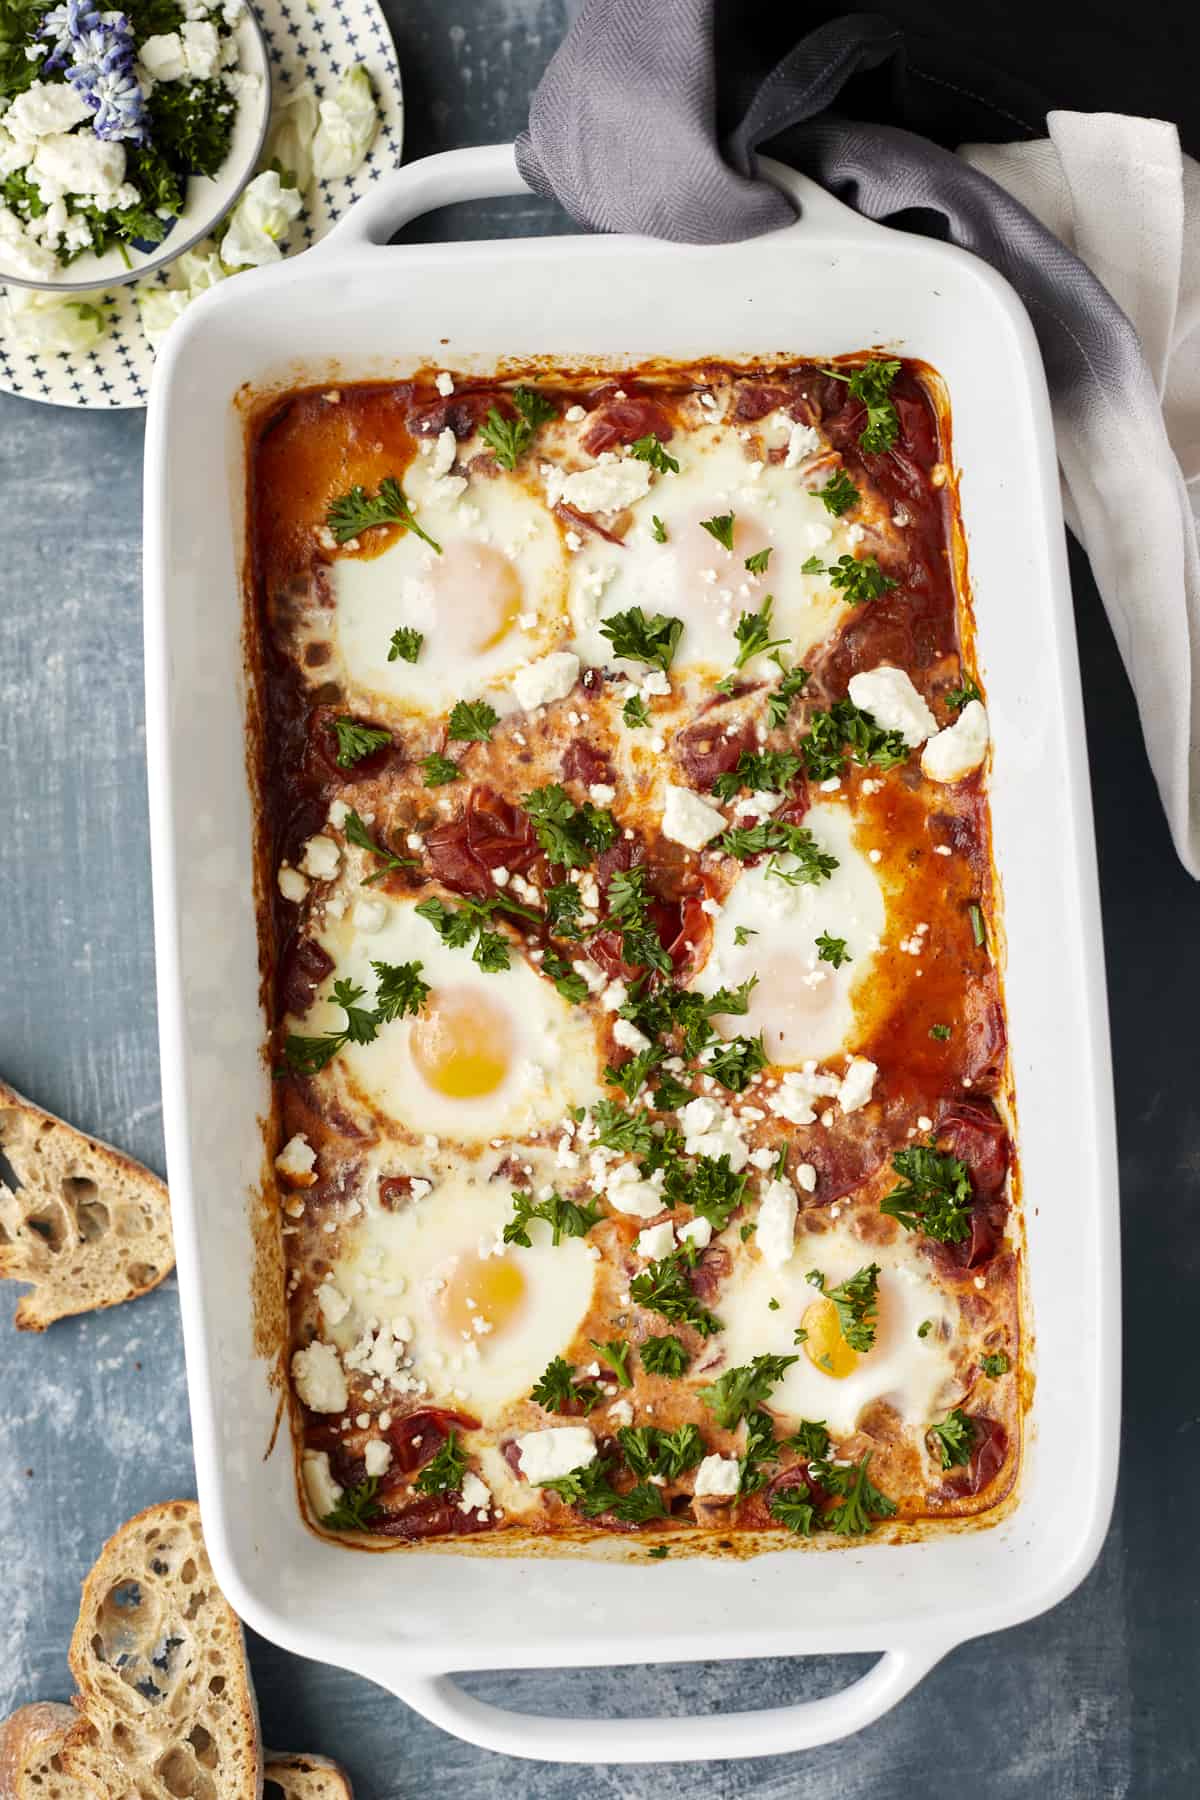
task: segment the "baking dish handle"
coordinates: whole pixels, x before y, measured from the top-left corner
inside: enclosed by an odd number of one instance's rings
[[[550,1762],[612,1764],[686,1762],[751,1758],[810,1749],[852,1735],[878,1719],[905,1696],[953,1646],[942,1642],[886,1652],[863,1677],[831,1696],[769,1708],[699,1716],[590,1719],[515,1712],[471,1697],[450,1674],[387,1677],[386,1685],[425,1718],[461,1740],[500,1754]]]
[[[512,143],[463,148],[433,155],[397,169],[384,176],[307,255],[322,257],[356,247],[386,245],[393,234],[417,217],[448,204],[529,193],[517,167]],[[771,158],[759,158],[760,173],[791,198],[799,210],[797,220],[774,237],[819,225],[827,238],[877,236],[885,229],[862,217],[804,175]]]

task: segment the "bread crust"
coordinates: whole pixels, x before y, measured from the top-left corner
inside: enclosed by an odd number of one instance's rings
[[[35,1702],[19,1709],[0,1725],[0,1800],[90,1800],[97,1791],[55,1765],[78,1716],[71,1706],[57,1702]],[[109,1795],[101,1791],[99,1800],[110,1800]]]
[[[346,1771],[331,1759],[314,1754],[267,1752],[264,1779],[264,1800],[277,1800],[273,1787],[282,1795],[282,1800],[354,1800],[352,1784]]]
[[[21,1184],[14,1193],[0,1181],[0,1276],[34,1284],[18,1301],[15,1318],[18,1329],[40,1331],[60,1318],[122,1303],[156,1288],[174,1266],[167,1184],[117,1148],[82,1133],[62,1119],[40,1107],[0,1079],[0,1148]]]

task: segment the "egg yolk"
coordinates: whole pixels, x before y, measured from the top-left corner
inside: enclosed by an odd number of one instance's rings
[[[474,540],[447,543],[428,574],[438,618],[452,624],[456,650],[466,655],[489,651],[503,640],[514,625],[521,610],[522,593],[518,573],[511,560],[499,550]]]
[[[474,989],[436,989],[430,996],[424,1012],[412,1027],[410,1040],[412,1059],[423,1080],[436,1092],[458,1101],[483,1097],[496,1091],[507,1077],[513,1058],[513,1034],[508,1012],[493,1000]]]
[[[456,1334],[469,1333],[480,1337],[501,1332],[512,1323],[526,1299],[526,1280],[517,1261],[507,1256],[481,1258],[472,1255],[459,1258],[438,1297],[438,1306],[445,1324]],[[480,1331],[476,1324],[477,1319],[490,1329],[486,1332]]]
[[[828,1297],[822,1296],[806,1308],[801,1323],[807,1335],[802,1347],[814,1366],[826,1374],[841,1380],[851,1374],[860,1360],[859,1354],[847,1342],[842,1332],[836,1305]]]
[[[685,605],[707,600],[714,609],[729,607],[729,589],[737,590],[747,579],[744,565],[746,558],[772,546],[763,527],[752,517],[735,510],[731,553],[704,527],[701,519],[712,516],[713,508],[698,513],[672,531],[676,552],[676,567],[681,601]]]

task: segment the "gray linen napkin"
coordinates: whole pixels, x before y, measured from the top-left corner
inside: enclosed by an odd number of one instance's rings
[[[1200,875],[1200,736],[1194,721],[1200,682],[1200,557],[1187,489],[1165,429],[1160,398],[1132,323],[1091,269],[1004,188],[949,150],[894,125],[856,122],[828,110],[850,78],[870,69],[902,81],[905,42],[896,27],[877,15],[853,14],[816,29],[756,81],[751,46],[726,33],[718,88],[714,62],[712,0],[588,0],[532,98],[528,130],[517,141],[517,159],[524,179],[593,230],[633,232],[696,243],[740,241],[791,222],[792,204],[756,174],[756,152],[765,144],[865,216],[934,232],[991,263],[1019,292],[1034,324],[1050,383],[1071,523],[1085,543],[1135,691],[1151,761],[1179,854],[1193,875]],[[1140,469],[1137,537],[1165,548],[1177,578],[1168,591],[1142,573],[1122,497],[1131,465]],[[718,140],[718,103],[728,115],[730,95],[740,115]]]

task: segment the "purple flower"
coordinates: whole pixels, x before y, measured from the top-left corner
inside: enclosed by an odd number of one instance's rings
[[[98,74],[90,87],[84,90],[84,97],[97,109],[93,127],[96,135],[104,140],[131,139],[141,142],[145,136],[144,99],[137,80],[130,68],[115,68]]]

